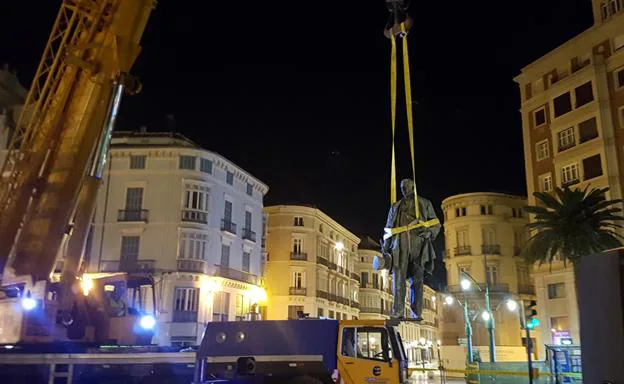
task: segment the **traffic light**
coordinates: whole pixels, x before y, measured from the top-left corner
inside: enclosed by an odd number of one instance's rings
[[[529,304],[526,308],[525,312],[526,328],[528,329],[532,329],[536,328],[539,324],[539,321],[536,316],[537,316],[537,311],[535,308],[537,304],[536,300],[531,300]]]

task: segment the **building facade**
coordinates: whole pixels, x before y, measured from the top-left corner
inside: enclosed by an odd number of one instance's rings
[[[473,346],[489,346],[489,336],[484,322],[478,314],[486,308],[484,290],[487,281],[490,293],[491,307],[495,321],[495,340],[497,346],[517,347],[523,345],[525,336],[521,330],[518,313],[509,311],[504,303],[506,299],[525,300],[535,299],[534,288],[530,278],[528,266],[520,256],[521,248],[527,238],[525,226],[528,222],[527,215],[522,212],[527,200],[523,197],[494,193],[469,193],[446,198],[442,204],[445,220],[445,237],[446,255],[445,262],[447,273],[448,293],[462,301],[466,300],[471,311],[477,316],[472,324],[473,334]],[[442,344],[446,346],[458,345],[458,340],[465,337],[463,310],[456,300],[454,305],[444,305],[442,310],[441,329]],[[473,283],[470,289],[466,291],[461,288],[461,281],[466,275],[473,278],[478,287]]]
[[[594,26],[522,69],[521,74],[514,79],[520,87],[522,123],[529,204],[536,204],[533,191],[551,192],[555,187],[590,188],[609,186],[608,198],[623,198],[624,166],[624,2],[620,0],[592,0]],[[559,344],[563,338],[571,338],[574,344],[580,344],[578,315],[573,270],[558,260],[551,265],[535,266],[533,273],[538,297],[538,316],[542,325],[539,330],[545,344]]]
[[[364,237],[358,246],[358,259],[355,267],[359,272],[361,280],[360,291],[360,318],[365,319],[389,319],[394,299],[392,288],[392,279],[386,270],[374,271],[372,265],[374,257],[381,257],[380,244],[369,237]],[[428,286],[424,285],[423,321],[419,323],[413,322],[402,322],[398,327],[402,338],[409,362],[417,365],[424,364],[431,364],[437,359],[438,335],[438,326],[436,292]],[[409,305],[411,298],[409,294],[405,298],[406,304],[406,316],[410,318]],[[409,293],[409,283],[407,283],[408,288],[407,292]]]
[[[154,276],[158,329],[156,342],[161,345],[194,345],[199,342],[206,322],[241,320],[250,312],[253,304],[261,305],[262,291],[259,285],[262,265],[263,199],[268,190],[267,186],[221,155],[205,150],[179,134],[161,133],[123,132],[114,134],[107,168],[99,194],[92,236],[89,242],[88,272],[128,272]]]
[[[357,259],[357,249],[360,239],[320,210],[312,207],[289,205],[278,205],[264,208],[268,216],[266,286],[269,303],[267,314],[269,320],[295,319],[300,311],[312,317],[323,317],[342,320],[359,318],[360,307],[359,296],[360,279],[355,267]]]
[[[10,70],[8,65],[4,64],[0,71],[0,150],[6,149],[9,143],[11,133],[16,124],[27,95],[27,91],[20,83],[16,75],[15,71]],[[0,165],[4,158],[1,152],[0,153]]]

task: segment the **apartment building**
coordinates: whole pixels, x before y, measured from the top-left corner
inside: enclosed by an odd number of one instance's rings
[[[107,168],[99,195],[92,236],[89,241],[88,272],[131,272],[153,277],[158,321],[157,343],[161,345],[193,345],[199,343],[206,322],[241,320],[247,316],[254,304],[262,305],[262,290],[258,285],[262,267],[263,199],[268,190],[267,186],[247,172],[221,155],[204,149],[180,134],[163,133],[119,132],[114,134]]]
[[[27,89],[20,84],[15,72],[9,68],[8,64],[4,64],[0,71],[0,150],[6,149],[9,143],[10,138],[10,134],[15,126],[21,112],[22,106],[25,101],[27,94]],[[4,158],[1,152],[0,153],[0,165]]]
[[[495,324],[495,337],[496,345],[502,347],[522,347],[525,336],[520,328],[518,313],[509,311],[504,303],[508,298],[528,300],[535,298],[534,286],[531,281],[528,267],[520,255],[522,246],[526,240],[526,225],[529,219],[523,211],[527,198],[497,193],[469,193],[449,197],[442,202],[445,221],[446,268],[449,293],[462,301],[467,300],[471,311],[477,315],[472,325],[473,333],[473,346],[489,346],[489,339],[486,324],[478,314],[485,309],[484,283],[488,283]],[[443,305],[441,324],[441,337],[443,346],[458,345],[458,339],[465,337],[463,310],[456,300],[454,305]],[[470,290],[464,292],[460,283],[465,275],[475,280]]]
[[[370,237],[363,237],[358,248],[358,259],[356,263],[356,268],[360,275],[361,280],[360,291],[360,319],[389,319],[394,299],[392,287],[392,278],[385,270],[378,272],[373,270],[372,263],[375,256],[380,257],[380,244]],[[413,322],[403,322],[398,326],[409,361],[414,364],[420,364],[424,361],[430,363],[437,359],[438,323],[436,301],[436,292],[428,286],[424,285],[423,321],[419,323]],[[405,300],[406,304],[406,317],[410,316],[409,304],[411,300],[409,283],[407,283],[408,288]]]
[[[624,0],[592,0],[594,24],[588,29],[522,69],[520,74],[514,79],[520,88],[522,123],[528,195],[530,204],[536,203],[532,194],[536,191],[550,192],[556,187],[586,188],[610,186],[609,198],[623,198],[624,164]],[[551,265],[537,266],[533,269],[538,301],[538,315],[542,325],[538,330],[545,344],[559,344],[564,340],[579,344],[579,325],[573,269],[558,261]]]
[[[267,311],[267,319],[273,320],[295,319],[300,311],[314,317],[323,317],[335,319],[358,319],[360,310],[359,292],[360,278],[355,268],[359,238],[317,208],[297,205],[279,205],[264,208],[268,216],[266,288],[270,304]]]

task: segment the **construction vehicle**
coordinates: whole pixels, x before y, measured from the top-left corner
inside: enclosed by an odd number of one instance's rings
[[[97,193],[106,163],[110,138],[123,93],[138,93],[141,84],[128,74],[140,51],[139,43],[149,17],[155,5],[154,0],[64,0],[57,17],[15,129],[10,134],[10,141],[0,173],[0,270],[2,274],[0,292],[0,344],[37,343],[70,340],[112,342],[132,344],[150,339],[149,330],[155,323],[153,315],[144,313],[141,308],[125,300],[152,283],[149,278],[124,274],[89,275],[82,273],[84,253],[95,208]],[[147,332],[139,335],[131,331],[137,324]],[[58,275],[53,273],[57,265],[63,264]]]
[[[303,319],[299,320],[209,323],[196,356],[194,384],[225,383],[287,383],[310,384],[333,383],[378,383],[397,384],[406,383],[408,378],[408,362],[401,337],[396,328],[399,322],[391,320],[357,320]]]

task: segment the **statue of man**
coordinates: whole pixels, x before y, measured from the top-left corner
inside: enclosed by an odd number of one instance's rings
[[[435,253],[433,243],[440,231],[441,225],[438,223],[432,226],[420,226],[392,236],[383,241],[382,250],[383,259],[374,258],[373,264],[374,270],[387,269],[392,273],[393,281],[394,303],[392,313],[393,318],[405,318],[404,313],[406,289],[406,281],[411,280],[412,301],[410,306],[415,315],[414,320],[422,321],[423,286],[425,273],[431,274],[434,267]],[[403,198],[391,206],[387,219],[386,228],[395,228],[437,219],[433,206],[430,201],[418,195],[419,211],[420,218],[416,218],[414,184],[412,179],[404,179],[401,183]]]

